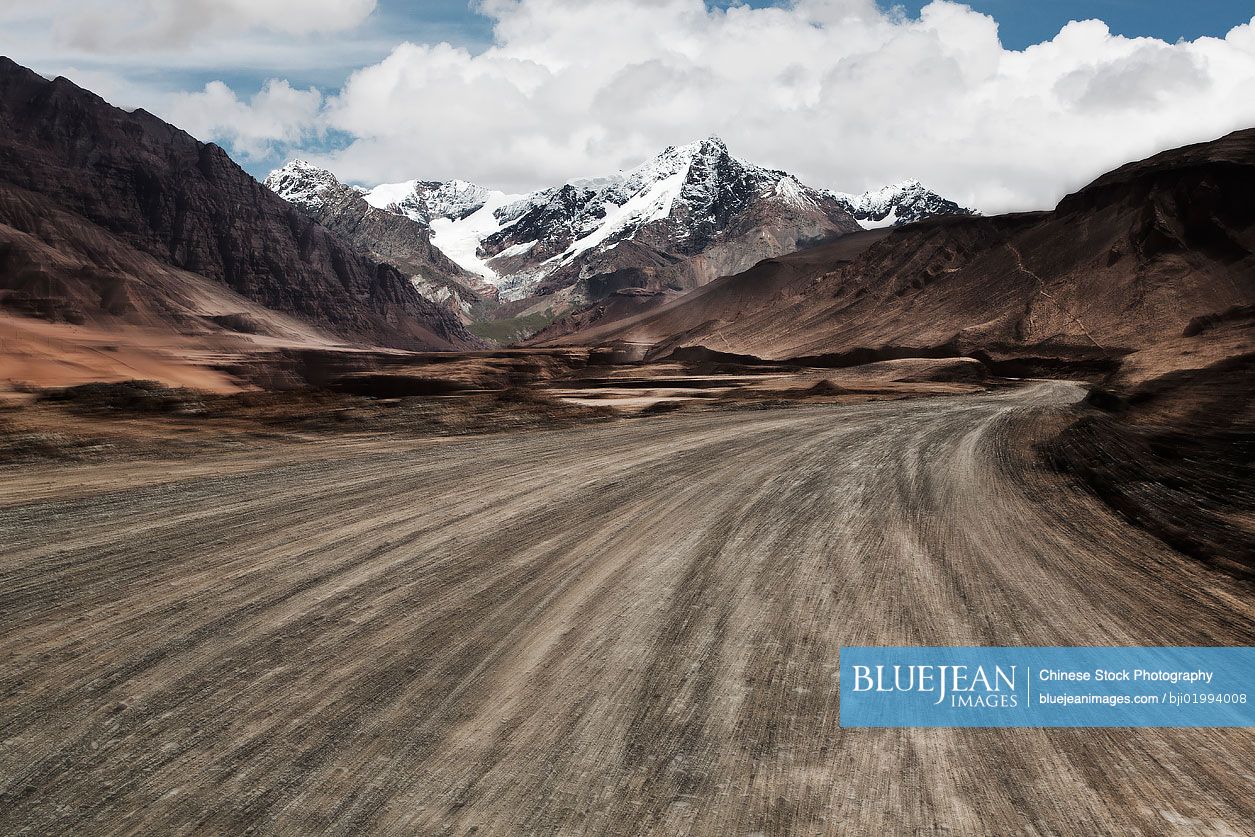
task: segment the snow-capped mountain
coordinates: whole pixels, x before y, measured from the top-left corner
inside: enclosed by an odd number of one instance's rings
[[[416,206],[405,212],[399,207],[377,208],[370,203],[371,194],[359,188],[343,184],[329,171],[302,160],[295,160],[269,174],[265,185],[326,227],[348,239],[360,250],[403,271],[420,294],[432,301],[447,305],[469,321],[474,310],[487,300],[496,300],[496,288],[486,283],[477,275],[464,270],[433,244],[430,226],[420,213],[427,210]],[[430,188],[426,192],[447,194],[452,196],[439,206],[439,212],[456,212],[452,198],[458,190]],[[420,193],[411,183],[404,196],[409,197]],[[422,184],[438,188],[444,184]]]
[[[348,190],[369,208],[405,219],[429,231],[431,245],[463,270],[496,287],[515,312],[530,310],[521,300],[541,299],[546,310],[567,308],[624,288],[684,290],[814,242],[871,227],[910,222],[934,214],[968,213],[914,181],[858,196],[811,188],[787,173],[761,167],[732,156],[723,140],[713,138],[669,149],[637,167],[606,177],[580,179],[525,195],[508,195],[459,180],[440,182],[415,180],[363,189],[343,186],[331,173],[297,161],[272,174],[266,184],[318,218],[330,196]]]
[[[282,167],[271,172],[264,182],[266,186],[289,202],[308,213],[318,213],[325,204],[347,189],[331,172],[304,160],[298,159],[289,162]]]
[[[976,213],[930,190],[917,180],[908,180],[900,183],[869,191],[859,195],[836,192],[831,193],[865,229],[881,228],[916,222],[927,218],[948,215],[959,215],[970,216]]]
[[[731,156],[722,140],[713,139],[671,148],[636,168],[607,177],[576,180],[528,195],[512,196],[457,181],[442,184],[418,180],[375,187],[363,193],[368,204],[430,225],[433,243],[461,267],[498,286],[505,300],[566,290],[595,275],[628,270],[622,281],[689,287],[816,240],[859,229],[837,199],[820,190],[810,189],[786,173],[765,169]],[[318,191],[320,181],[312,178],[293,193],[296,200],[308,200],[307,193]],[[587,289],[575,289],[575,297],[587,297]]]
[[[849,218],[832,198],[802,185],[784,172],[769,171],[731,156],[723,142],[715,138],[666,150],[659,156],[622,174],[599,179],[574,181],[503,206],[493,214],[501,227],[482,238],[481,249],[497,263],[514,270],[529,262],[534,277],[556,273],[590,255],[603,254],[629,240],[672,254],[693,257],[738,239],[760,225],[771,225],[794,243],[850,230]],[[765,251],[746,255],[756,261],[776,254],[770,245]]]

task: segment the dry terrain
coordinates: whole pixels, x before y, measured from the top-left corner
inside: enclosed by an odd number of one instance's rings
[[[1255,820],[1255,732],[1247,730],[843,730],[838,723],[837,648],[857,644],[1253,644],[1255,611],[1250,589],[1130,527],[1089,494],[1042,464],[1032,445],[1057,431],[1084,390],[1070,383],[1042,383],[1004,392],[858,404],[681,413],[532,432],[440,440],[356,438],[302,444],[255,441],[250,448],[158,461],[9,466],[0,485],[0,833],[567,834],[1244,834]]]

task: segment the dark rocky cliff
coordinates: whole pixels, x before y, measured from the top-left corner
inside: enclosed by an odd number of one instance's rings
[[[145,111],[125,112],[64,79],[49,80],[0,57],[0,186],[40,195],[64,211],[101,228],[162,263],[221,282],[240,295],[281,313],[294,315],[349,341],[416,349],[457,348],[475,343],[451,312],[422,298],[405,277],[392,267],[372,261],[269,191],[234,163],[220,147],[202,143]],[[21,219],[0,217],[0,224],[16,225]]]

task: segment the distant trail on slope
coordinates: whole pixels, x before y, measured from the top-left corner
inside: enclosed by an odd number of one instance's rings
[[[284,833],[497,834],[986,833],[1099,834],[1241,833],[1255,817],[1245,765],[1255,762],[1255,734],[1248,730],[851,730],[838,727],[837,649],[846,645],[1241,645],[1255,642],[1255,603],[1231,582],[1127,525],[1089,495],[1037,464],[1031,447],[1084,392],[1073,384],[1047,383],[997,395],[658,417],[646,421],[424,444],[387,440],[259,449],[174,464],[62,465],[6,471],[0,479],[0,833]]]
[[[1038,294],[1049,300],[1056,308],[1073,322],[1097,348],[1106,352],[1106,347],[1101,344],[1090,332],[1081,320],[1064,306],[1051,294],[1045,290],[1045,283],[1038,274],[1028,268],[1024,261],[1022,253],[1013,243],[1008,242],[1006,246],[1014,256],[1017,266],[1020,271],[1033,278],[1037,283]]]

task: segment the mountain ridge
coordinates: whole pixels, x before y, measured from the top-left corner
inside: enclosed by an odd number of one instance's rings
[[[882,222],[889,213],[853,196],[810,187],[786,172],[761,167],[733,156],[720,138],[671,147],[634,168],[605,177],[582,178],[520,196],[490,190],[465,181],[411,181],[358,188],[369,205],[430,226],[432,243],[465,271],[478,274],[500,290],[501,298],[526,311],[528,299],[570,311],[622,288],[683,291],[802,246],[865,228],[856,215]],[[896,206],[910,200],[911,210],[900,212],[902,223],[936,212],[969,212],[925,189],[916,180],[915,187],[881,200]],[[310,175],[309,182],[276,191],[299,204],[330,172],[324,169]]]
[[[831,245],[762,262],[744,274],[725,277],[691,294],[615,320],[605,317],[540,334],[538,345],[631,345],[646,348],[647,357],[662,357],[680,348],[836,366],[902,357],[978,357],[1011,375],[1119,373],[1131,380],[1223,359],[1249,349],[1255,287],[1255,128],[1125,165],[1062,200],[1054,211],[986,217],[942,217],[842,239]]]
[[[222,329],[212,318],[235,313],[219,307],[238,304],[253,316],[267,309],[345,341],[401,348],[451,348],[476,344],[452,314],[426,301],[394,268],[372,261],[260,185],[215,144],[205,144],[143,110],[126,112],[64,78],[48,80],[6,58],[0,58],[0,189],[10,196],[0,220],[10,242],[6,258],[34,259],[26,271],[4,271],[1,303],[75,300],[65,315],[82,319],[143,317],[148,324],[183,332]],[[35,250],[69,239],[80,241],[82,264],[117,265],[107,275],[35,257]],[[208,313],[202,312],[192,274],[225,289]],[[127,288],[162,289],[160,295],[174,307],[149,308],[144,298]],[[24,194],[59,212],[22,210],[33,205]]]
[[[870,190],[859,195],[837,192],[832,193],[865,229],[900,226],[942,216],[973,216],[979,214],[939,195],[926,187],[919,180],[909,179],[877,189]]]

